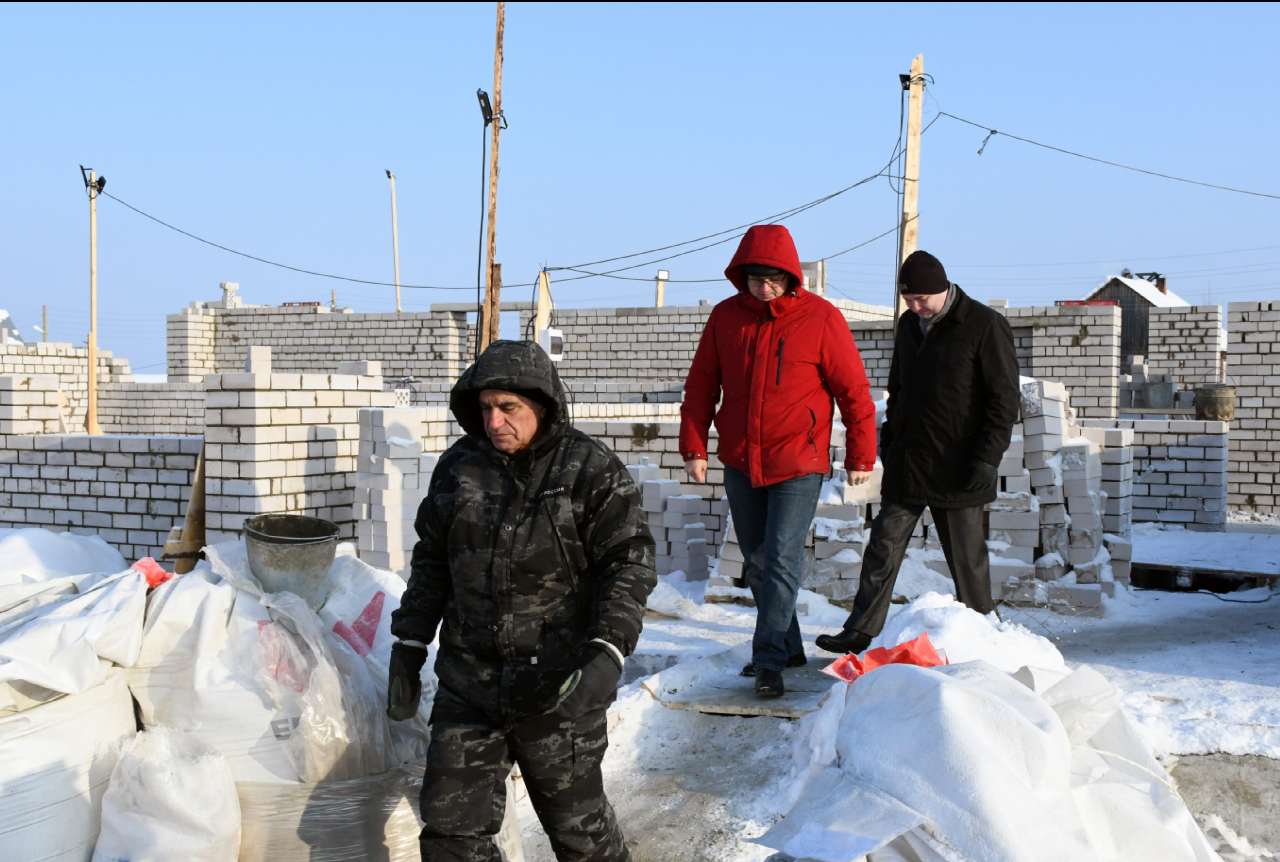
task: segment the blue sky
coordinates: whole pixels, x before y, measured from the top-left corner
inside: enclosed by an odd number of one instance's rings
[[[502,135],[497,244],[508,298],[526,298],[539,266],[571,265],[676,243],[749,222],[831,193],[880,170],[897,140],[901,73],[920,52],[932,77],[925,122],[942,109],[999,130],[1110,160],[1213,183],[1280,194],[1275,97],[1277,5],[992,6],[975,5],[508,5],[503,100],[511,128]],[[392,281],[387,168],[396,173],[403,283],[474,286],[481,197],[481,121],[474,90],[492,88],[494,4],[410,6],[283,6],[0,6],[0,103],[5,190],[0,199],[0,299],[29,339],[47,303],[53,340],[82,342],[87,329],[88,211],[77,165],[91,166],[107,177],[107,191],[165,221],[229,247],[298,267],[373,280]],[[1175,183],[1086,162],[996,136],[978,157],[985,132],[943,117],[924,135],[921,182],[921,246],[940,256],[952,278],[980,299],[1002,297],[1023,305],[1076,297],[1120,267],[1167,272],[1171,288],[1193,302],[1280,298],[1280,202]],[[393,290],[297,275],[202,246],[104,199],[99,203],[100,342],[144,372],[164,371],[164,317],[195,299],[218,299],[218,281],[237,281],[248,303],[337,300],[360,311],[391,310]],[[804,259],[823,258],[894,226],[895,195],[883,177],[787,221]],[[893,241],[890,237],[830,262],[832,294],[885,304],[892,286]],[[591,279],[555,285],[561,306],[650,304],[651,283]],[[732,251],[732,243],[630,272],[646,279],[662,266],[676,279],[718,279]],[[730,288],[722,282],[669,285],[668,304],[726,297]],[[474,299],[474,288],[450,291],[405,290],[407,309]]]

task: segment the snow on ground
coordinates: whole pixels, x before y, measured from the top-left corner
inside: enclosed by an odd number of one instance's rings
[[[1058,643],[1070,666],[1089,663],[1125,694],[1125,708],[1139,725],[1144,737],[1158,756],[1219,752],[1280,758],[1280,593],[1266,587],[1223,595],[1119,590],[1115,599],[1104,599],[1104,615]]]

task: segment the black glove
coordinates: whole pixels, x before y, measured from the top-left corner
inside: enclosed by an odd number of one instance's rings
[[[998,468],[978,459],[974,459],[970,465],[970,476],[963,490],[972,492],[988,490],[998,481]]]
[[[589,644],[586,663],[569,676],[561,687],[555,711],[561,716],[573,720],[606,703],[616,693],[622,672],[622,664],[612,649],[599,644]]]
[[[413,646],[400,641],[393,645],[389,667],[387,716],[396,722],[411,719],[417,715],[421,698],[422,688],[420,673],[428,657],[428,649],[421,647]]]

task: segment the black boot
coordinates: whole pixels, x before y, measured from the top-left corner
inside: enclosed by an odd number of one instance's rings
[[[761,668],[756,672],[755,692],[758,697],[779,697],[785,693],[785,687],[781,671]]]
[[[786,663],[786,668],[792,668],[801,667],[807,665],[807,658],[804,653],[799,653],[789,657]],[[752,677],[756,676],[756,669],[754,663],[748,663],[743,668],[741,672],[741,676],[746,677]]]
[[[815,643],[821,649],[828,652],[841,654],[860,653],[866,650],[874,638],[854,629],[846,629],[837,635],[821,635],[817,637]]]

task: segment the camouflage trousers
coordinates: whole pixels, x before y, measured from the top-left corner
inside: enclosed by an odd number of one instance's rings
[[[421,799],[421,812],[424,824],[420,840],[422,862],[502,862],[495,839],[500,830],[507,801],[505,779],[517,763],[530,799],[559,862],[629,862],[630,857],[611,806],[604,793],[601,764],[607,748],[606,711],[603,707],[571,721],[552,712],[536,715],[507,726],[495,726],[491,719],[441,687],[437,692],[431,718],[432,732]]]

